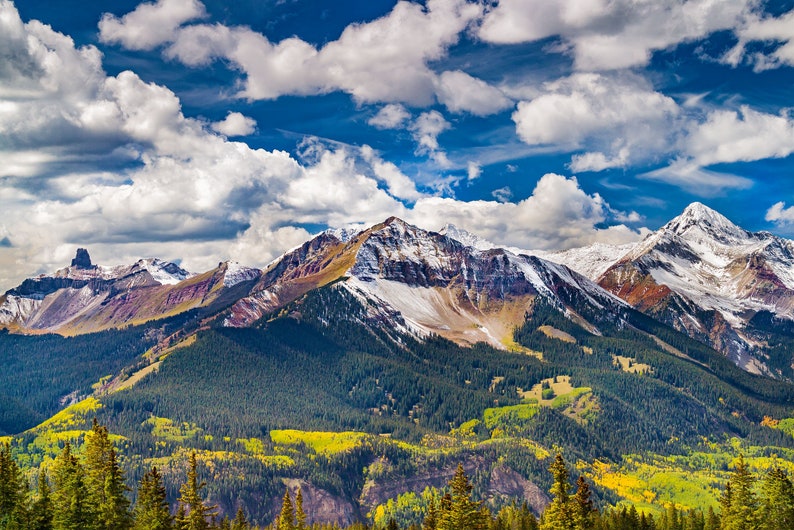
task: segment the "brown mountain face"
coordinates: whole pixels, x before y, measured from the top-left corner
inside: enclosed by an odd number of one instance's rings
[[[200,275],[191,276],[176,265],[155,260],[141,260],[131,266],[105,268],[92,264],[87,251],[80,249],[70,267],[58,271],[51,276],[45,275],[26,280],[18,287],[7,292],[0,300],[0,326],[19,332],[35,333],[52,332],[68,335],[87,333],[129,325],[134,325],[175,315],[198,307],[211,307],[228,299],[228,291],[240,292],[240,286],[235,289],[225,281],[228,264],[224,263],[217,268]],[[237,295],[235,299],[245,295],[246,291]]]

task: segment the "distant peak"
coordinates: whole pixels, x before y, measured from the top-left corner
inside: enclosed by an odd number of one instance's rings
[[[407,226],[408,223],[398,217],[394,216],[390,216],[385,220],[383,224],[387,226],[390,225],[394,224],[398,225]]]
[[[71,262],[71,266],[80,269],[91,269],[97,267],[92,264],[90,256],[88,252],[85,248],[78,248],[76,252],[76,256]]]
[[[723,215],[715,210],[699,202],[694,202],[685,208],[682,214],[670,221],[664,228],[672,231],[681,236],[691,228],[696,226],[703,230],[713,234],[744,234],[746,231],[736,225]]]
[[[688,205],[683,211],[682,216],[685,216],[699,218],[712,218],[717,216],[724,217],[720,213],[700,202],[695,201]]]

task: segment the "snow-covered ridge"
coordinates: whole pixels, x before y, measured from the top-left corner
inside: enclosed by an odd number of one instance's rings
[[[260,278],[262,271],[258,269],[245,266],[235,261],[228,261],[226,264],[226,270],[223,279],[223,285],[226,287],[231,287],[240,283]]]

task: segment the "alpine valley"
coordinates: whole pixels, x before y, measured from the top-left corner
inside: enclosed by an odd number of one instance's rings
[[[386,523],[393,518],[401,527],[421,522],[429,499],[449,481],[459,463],[471,478],[475,496],[493,509],[523,501],[538,515],[550,501],[550,464],[559,450],[566,456],[572,477],[585,477],[599,506],[629,503],[649,513],[717,507],[719,495],[741,453],[752,471],[765,472],[773,464],[794,474],[794,242],[766,233],[750,233],[698,202],[638,244],[618,247],[603,245],[552,253],[501,248],[453,226],[432,233],[392,217],[363,231],[327,230],[260,270],[229,261],[199,275],[158,259],[143,259],[129,266],[94,265],[87,250],[79,249],[70,267],[26,280],[0,297],[0,435],[29,477],[50,468],[67,441],[79,455],[93,419],[108,427],[132,487],[155,464],[164,478],[169,501],[176,500],[193,452],[207,481],[206,500],[231,517],[241,506],[255,523],[268,524],[277,516],[285,487],[301,490],[310,521]]]

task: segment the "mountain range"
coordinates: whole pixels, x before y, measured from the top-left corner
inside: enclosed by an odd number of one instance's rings
[[[749,233],[698,202],[635,245],[600,245],[546,254],[500,247],[451,225],[434,233],[392,217],[363,231],[328,230],[283,255],[263,270],[227,261],[200,275],[159,259],[142,259],[129,266],[94,265],[87,250],[79,249],[68,267],[29,279],[0,297],[0,355],[0,433],[31,472],[47,463],[66,440],[80,446],[94,416],[109,426],[136,481],[152,464],[163,470],[171,500],[177,496],[187,451],[196,451],[216,480],[207,494],[228,515],[241,505],[259,522],[272,522],[284,485],[303,488],[318,520],[342,522],[390,516],[409,525],[412,511],[399,512],[398,506],[413,506],[426,488],[442,487],[460,461],[473,477],[477,496],[496,506],[526,500],[537,514],[548,501],[548,460],[555,446],[578,464],[572,471],[591,480],[598,503],[643,502],[653,511],[670,502],[703,509],[715,501],[715,486],[725,479],[731,456],[742,450],[761,464],[772,451],[794,466],[794,385],[790,384],[794,331],[791,298],[793,243],[767,233]],[[659,470],[675,484],[654,482],[647,469]]]
[[[693,203],[680,215],[636,244],[617,246],[602,244],[559,252],[540,252],[500,247],[448,224],[439,232],[424,231],[393,217],[362,232],[326,231],[261,270],[226,261],[204,274],[193,274],[160,259],[143,259],[129,266],[103,267],[92,264],[87,251],[81,248],[69,268],[29,279],[0,297],[0,326],[23,333],[53,332],[65,335],[94,332],[175,315],[196,308],[223,321],[226,326],[244,327],[315,288],[341,280],[346,289],[369,304],[373,318],[388,319],[395,328],[422,336],[432,332],[464,345],[483,341],[498,348],[510,348],[512,331],[538,294],[578,319],[583,309],[618,308],[625,303],[725,354],[743,369],[776,377],[792,377],[790,341],[794,336],[794,242],[764,232],[750,233],[701,203]]]

